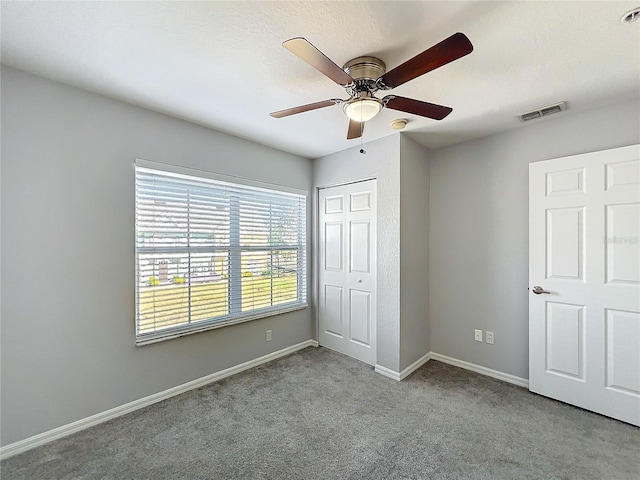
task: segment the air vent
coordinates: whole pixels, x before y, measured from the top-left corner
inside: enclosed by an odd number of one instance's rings
[[[526,121],[541,117],[542,116],[541,112],[537,111],[532,111],[534,112],[526,113],[520,116],[521,121]]]
[[[542,109],[541,108],[541,112],[542,116],[545,116],[560,112],[563,110],[559,105],[555,105],[553,106]]]
[[[518,118],[523,122],[550,115],[563,111],[567,109],[566,102],[560,102],[560,103],[544,107],[519,115]]]

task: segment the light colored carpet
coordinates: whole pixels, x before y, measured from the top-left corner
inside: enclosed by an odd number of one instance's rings
[[[322,348],[309,348],[290,356],[146,408],[1,462],[2,480],[21,479],[370,479],[582,479],[631,480],[640,479],[640,429],[530,393],[525,389],[431,360],[402,383],[381,376],[364,364]]]

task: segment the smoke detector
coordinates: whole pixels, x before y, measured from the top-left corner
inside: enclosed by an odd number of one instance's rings
[[[620,21],[623,23],[631,23],[639,19],[640,17],[640,7],[637,7],[627,12],[621,17]]]
[[[553,114],[558,113],[567,109],[566,102],[562,102],[555,104],[544,107],[524,113],[517,117],[523,122],[546,116]]]
[[[401,119],[396,119],[391,122],[391,125],[394,130],[400,130],[404,129],[408,122],[408,120],[403,118]]]

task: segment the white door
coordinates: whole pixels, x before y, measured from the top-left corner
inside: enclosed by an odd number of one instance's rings
[[[529,240],[530,266],[529,339],[530,391],[541,394],[636,425],[640,422],[640,145],[562,158],[530,164]]]
[[[376,179],[356,183],[321,189],[319,195],[319,344],[372,365],[376,363]]]

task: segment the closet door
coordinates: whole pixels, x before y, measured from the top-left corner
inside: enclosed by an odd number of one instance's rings
[[[356,183],[320,189],[319,197],[319,344],[372,365],[376,364],[376,180],[370,180]]]

